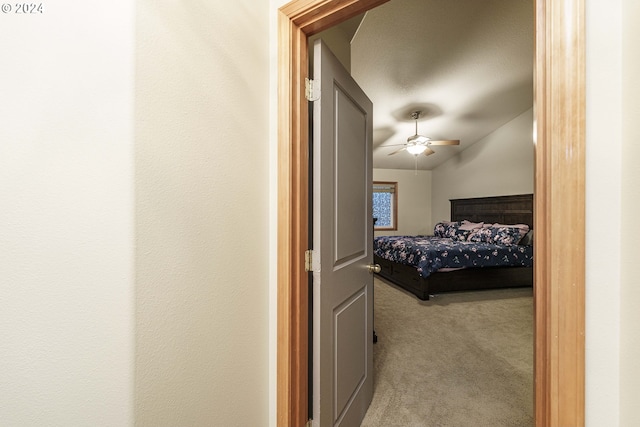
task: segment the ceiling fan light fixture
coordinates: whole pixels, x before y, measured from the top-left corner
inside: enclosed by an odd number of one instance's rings
[[[416,156],[421,154],[427,149],[427,145],[409,145],[411,146],[407,146],[406,150],[411,154]]]
[[[425,136],[416,134],[417,135],[410,136],[406,141],[410,144],[426,144],[431,139]]]
[[[418,120],[421,115],[421,111],[415,111],[411,113],[411,118],[415,120],[415,134],[407,138],[407,142],[403,144],[383,145],[385,147],[401,146],[403,147],[386,154],[390,156],[402,151],[406,151],[415,157],[417,163],[417,157],[421,154],[428,156],[436,153],[431,148],[432,145],[459,145],[460,141],[458,140],[434,140],[418,133]]]

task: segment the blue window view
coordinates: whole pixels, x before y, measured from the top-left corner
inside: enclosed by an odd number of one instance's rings
[[[375,227],[390,227],[393,225],[392,220],[392,198],[393,194],[389,192],[373,192],[373,217],[377,219],[375,223]]]

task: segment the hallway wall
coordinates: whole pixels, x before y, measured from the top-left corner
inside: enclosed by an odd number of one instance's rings
[[[16,14],[15,3],[6,3],[0,16],[0,51],[3,59],[0,71],[0,300],[0,426],[130,426],[133,422],[134,297],[133,90],[134,8],[130,1],[116,0],[111,2],[58,0],[42,3],[42,10],[33,14]]]

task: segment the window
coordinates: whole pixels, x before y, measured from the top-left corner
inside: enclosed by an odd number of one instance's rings
[[[397,182],[385,182],[373,181],[373,206],[374,228],[376,230],[397,230]]]

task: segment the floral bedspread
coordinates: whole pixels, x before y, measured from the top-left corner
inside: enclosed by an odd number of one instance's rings
[[[428,236],[381,236],[374,239],[374,254],[380,257],[391,261],[416,267],[422,277],[427,277],[432,273],[442,268],[485,267],[508,266],[533,266],[533,247],[521,245],[501,245],[490,243],[479,242],[457,241],[447,238]]]

